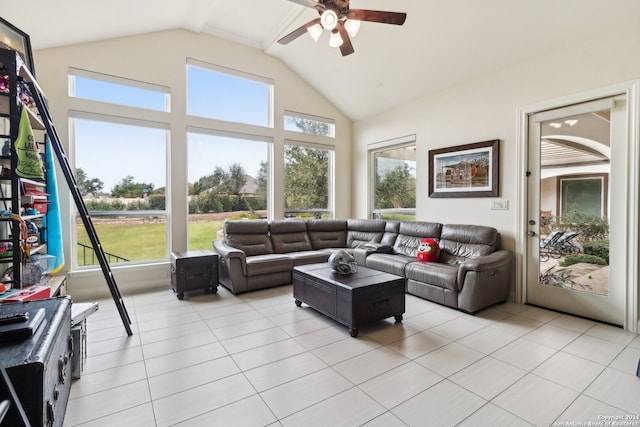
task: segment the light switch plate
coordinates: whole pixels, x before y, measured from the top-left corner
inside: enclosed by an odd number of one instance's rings
[[[509,208],[508,200],[502,199],[498,200],[493,200],[491,203],[491,210],[508,210]]]

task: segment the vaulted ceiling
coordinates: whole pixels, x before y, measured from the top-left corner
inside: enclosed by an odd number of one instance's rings
[[[351,118],[355,120],[378,113],[427,93],[437,91],[532,58],[577,45],[584,49],[589,41],[602,39],[606,34],[631,28],[640,22],[640,0],[541,0],[533,1],[511,0],[351,0],[351,8],[405,12],[409,15],[403,26],[364,22],[358,35],[353,40],[354,54],[342,58],[338,49],[329,47],[327,32],[316,43],[306,34],[286,46],[278,44],[276,40],[319,15],[316,11],[287,0],[119,0],[102,1],[71,0],[3,0],[0,8],[2,17],[29,34],[34,50],[96,40],[178,28],[209,34],[248,45],[280,59],[322,93]]]

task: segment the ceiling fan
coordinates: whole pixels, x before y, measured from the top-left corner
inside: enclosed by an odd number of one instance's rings
[[[362,21],[399,25],[403,25],[406,19],[406,13],[358,9],[350,9],[348,0],[289,0],[307,7],[316,9],[321,17],[312,20],[277,41],[281,44],[288,44],[306,32],[308,32],[316,42],[324,29],[331,32],[329,43],[330,47],[339,47],[342,55],[346,56],[355,52],[350,39],[355,36]]]

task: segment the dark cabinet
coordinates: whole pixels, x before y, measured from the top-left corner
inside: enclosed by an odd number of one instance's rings
[[[71,301],[67,296],[19,303],[4,303],[0,305],[0,314],[27,311],[34,317],[41,308],[45,311],[44,318],[32,336],[20,339],[0,340],[0,362],[4,366],[28,419],[32,426],[62,426],[70,391],[71,381],[71,356],[74,349],[71,334]],[[4,418],[2,425],[13,426],[23,425],[13,404]],[[9,398],[7,393],[0,400]]]

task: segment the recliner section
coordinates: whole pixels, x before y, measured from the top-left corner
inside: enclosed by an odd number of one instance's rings
[[[358,219],[336,220],[285,220],[269,221],[227,220],[224,225],[224,240],[213,240],[213,247],[219,255],[220,283],[236,294],[291,283],[292,268],[297,265],[325,262],[334,250],[344,249],[353,254],[357,264],[405,277],[407,292],[426,299],[471,313],[507,299],[513,278],[513,252],[499,248],[500,236],[495,228],[477,225],[444,224],[418,221],[391,221]],[[434,239],[440,243],[441,252],[438,262],[422,263],[417,261],[416,256],[421,240],[426,237]]]

